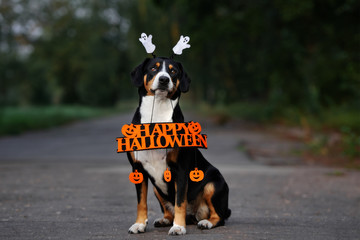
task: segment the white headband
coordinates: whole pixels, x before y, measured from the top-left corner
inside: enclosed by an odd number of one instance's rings
[[[145,33],[143,33],[141,34],[141,38],[139,38],[139,40],[143,45],[145,48],[147,53],[152,53],[154,52],[156,47],[152,42],[152,35],[147,36]]]
[[[190,41],[190,37],[186,36],[184,38],[182,34],[177,44],[174,46],[173,51],[175,54],[180,55],[181,55],[183,50],[187,48],[190,48],[190,45],[187,43]]]
[[[174,54],[179,55],[181,55],[183,50],[187,48],[190,48],[190,45],[188,44],[190,40],[190,37],[181,35],[180,39],[179,40],[175,46],[174,45],[173,50]],[[139,39],[139,40],[143,45],[146,50],[147,53],[153,54],[153,51],[154,53],[156,47],[152,42],[152,35],[147,36],[147,34],[143,33],[142,33],[140,38]]]

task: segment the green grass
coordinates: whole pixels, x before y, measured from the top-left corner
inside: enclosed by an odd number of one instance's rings
[[[233,118],[240,119],[264,125],[279,124],[292,127],[299,127],[311,133],[314,138],[305,140],[310,152],[316,155],[324,155],[325,151],[329,152],[329,146],[331,133],[336,133],[340,134],[341,138],[337,143],[338,155],[348,158],[351,161],[360,158],[360,110],[355,108],[339,107],[334,107],[321,110],[315,113],[308,112],[292,107],[276,108],[268,103],[250,102],[240,102],[228,105],[216,105],[212,106],[208,104],[204,103],[191,104],[185,103],[185,109],[186,109],[208,116],[214,117],[219,124],[223,124]],[[331,150],[335,147],[331,146]]]
[[[345,173],[345,172],[338,170],[334,170],[334,171],[326,173],[325,175],[329,176],[340,177],[347,175]]]
[[[32,106],[30,107],[5,107],[0,109],[0,135],[10,135],[19,134],[30,130],[45,129],[61,125],[78,120],[82,120],[105,115],[115,111],[113,110],[79,106],[42,106],[36,107]]]
[[[360,133],[360,110],[336,107],[325,109],[315,113],[310,113],[291,107],[277,108],[266,103],[239,102],[228,105],[217,105],[213,106],[203,103],[198,104],[196,111],[209,116],[223,115],[224,117],[229,119],[233,118],[237,118],[258,123],[282,123],[286,125],[300,126],[305,123],[312,129],[321,131],[324,130],[330,130],[341,131],[345,128],[356,133]]]
[[[100,108],[76,105],[65,105],[43,106],[12,107],[4,107],[0,108],[0,135],[10,135],[19,134],[27,131],[50,128],[57,126],[66,124],[74,121],[115,114],[117,113],[133,111],[137,105],[137,101],[123,101],[110,108]]]
[[[357,133],[360,133],[360,111],[359,109],[355,110],[349,109],[333,108],[335,109],[329,109],[322,112],[321,120],[330,128],[334,128],[339,129],[347,128]]]
[[[225,105],[222,104],[210,105],[204,102],[199,102],[195,104],[191,102],[187,101],[181,103],[185,110],[196,112],[201,114],[207,116],[217,117],[226,121],[232,118],[240,118],[244,120],[251,121],[259,123],[263,123],[272,121],[273,119],[272,115],[273,111],[271,107],[265,104],[261,103],[238,102],[233,104]]]

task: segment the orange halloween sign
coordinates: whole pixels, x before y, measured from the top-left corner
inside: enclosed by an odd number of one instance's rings
[[[140,124],[125,124],[122,128],[123,137],[116,138],[118,147],[117,148],[117,153],[124,152],[157,149],[165,148],[188,147],[207,148],[207,135],[203,134],[200,134],[201,130],[201,125],[197,122],[188,122],[186,123],[162,123]]]

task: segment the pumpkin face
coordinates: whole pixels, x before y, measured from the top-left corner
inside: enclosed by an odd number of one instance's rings
[[[189,122],[188,127],[188,131],[189,129],[190,134],[199,134],[201,131],[201,125],[197,122],[191,122],[193,121]]]
[[[171,180],[171,171],[168,170],[168,167],[164,172],[164,179],[166,182],[170,182]]]
[[[122,133],[124,136],[129,138],[136,137],[137,133],[138,135],[138,129],[133,125],[135,124],[125,124],[122,128]]]
[[[143,175],[142,173],[137,171],[138,170],[134,170],[136,171],[129,174],[129,179],[132,183],[137,184],[141,183],[143,180]]]
[[[199,181],[203,180],[204,176],[204,172],[202,170],[198,170],[196,167],[195,170],[189,172],[191,173],[189,175],[191,180],[195,182],[199,182]]]

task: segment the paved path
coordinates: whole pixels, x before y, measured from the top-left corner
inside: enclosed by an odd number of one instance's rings
[[[136,199],[134,186],[127,180],[130,169],[125,154],[115,154],[116,145],[115,137],[120,136],[121,125],[130,121],[132,115],[123,115],[77,123],[50,130],[24,134],[19,136],[0,138],[0,239],[75,239],[174,239],[166,234],[169,228],[154,228],[151,223],[147,229],[147,233],[139,235],[130,235],[126,232],[135,219]],[[257,146],[261,149],[281,149],[289,144],[272,136],[244,127],[231,125],[223,128],[216,127],[206,122],[202,124],[203,130],[209,137],[208,150],[202,150],[205,156],[222,172],[230,187],[230,207],[233,213],[225,226],[210,230],[199,230],[194,226],[187,226],[187,235],[181,239],[304,239],[360,239],[360,172],[302,165],[292,159],[288,165],[281,154],[271,156],[272,166],[261,164],[267,161],[253,161],[241,150],[241,146],[250,144],[253,148]],[[149,193],[149,222],[162,215],[160,209],[152,193]]]

